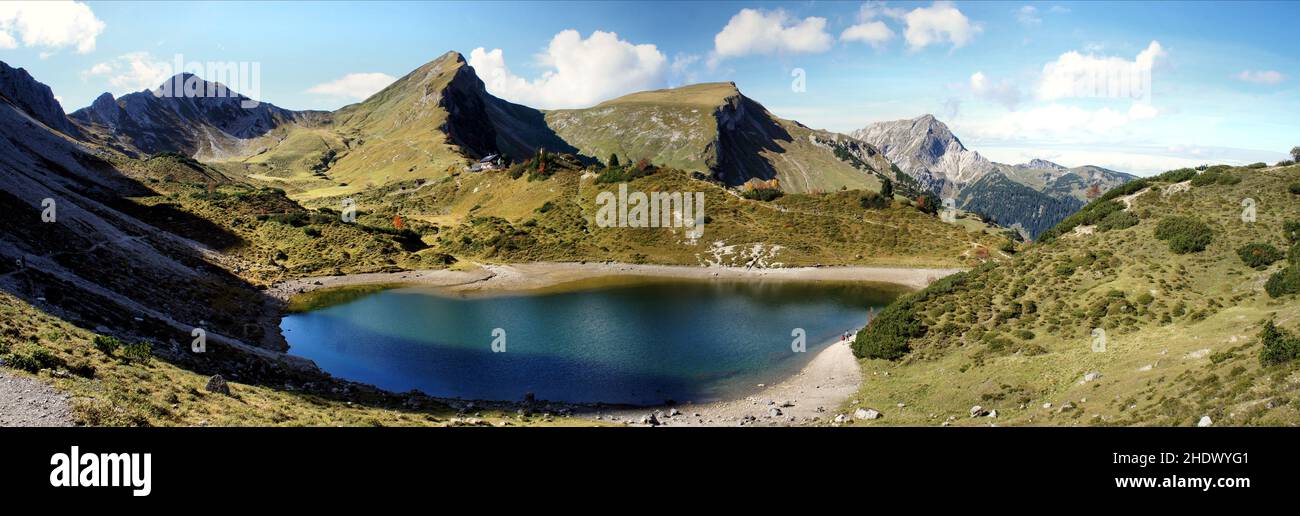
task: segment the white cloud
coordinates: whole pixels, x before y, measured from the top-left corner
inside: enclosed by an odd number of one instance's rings
[[[873,1],[864,3],[860,8],[857,17],[857,23],[845,29],[840,36],[840,41],[857,41],[869,44],[876,48],[880,48],[883,44],[894,37],[895,33],[883,21],[876,19],[882,16],[894,18],[901,18],[906,12],[902,9],[888,7],[884,2]]]
[[[675,83],[682,83],[687,84],[697,82],[698,75],[694,69],[696,64],[701,60],[701,56],[697,54],[678,53],[674,57],[670,66],[671,74]]]
[[[969,42],[974,36],[982,31],[982,25],[973,23],[949,1],[936,1],[929,7],[913,9],[904,16],[906,27],[904,37],[911,48],[915,50],[934,44],[950,43],[953,48],[960,48]]]
[[[839,38],[843,41],[858,41],[870,44],[874,47],[878,47],[894,37],[894,33],[883,21],[873,21],[855,25],[844,30]]]
[[[825,30],[827,19],[819,17],[809,17],[801,20],[792,17],[782,10],[768,11],[745,8],[732,17],[724,28],[714,38],[715,46],[711,60],[714,65],[721,59],[753,54],[808,53],[824,52],[832,46],[833,37]]]
[[[619,39],[617,33],[596,31],[584,40],[576,30],[565,30],[555,35],[545,53],[539,57],[539,63],[548,69],[539,78],[530,81],[514,74],[507,68],[502,49],[487,50],[481,47],[471,50],[469,63],[484,81],[489,91],[508,100],[546,109],[586,107],[614,97],[637,91],[666,86],[669,60],[653,44],[635,44]]]
[[[981,131],[981,137],[1010,140],[1046,138],[1087,139],[1121,137],[1120,131],[1133,122],[1155,118],[1160,112],[1147,103],[1134,102],[1127,111],[1116,110],[1108,107],[1092,110],[1054,103],[1041,107],[1008,113]]]
[[[1042,20],[1037,8],[1031,5],[1026,5],[1014,11],[1017,21],[1021,24],[1027,26],[1033,26],[1041,24]]]
[[[24,47],[39,47],[55,50],[67,47],[75,47],[76,52],[84,54],[93,51],[96,45],[96,38],[104,31],[105,23],[96,17],[89,6],[83,3],[68,1],[28,1],[10,2],[0,2],[0,48],[16,49],[20,41]]]
[[[361,100],[367,98],[393,83],[397,78],[383,73],[372,72],[374,73],[350,73],[336,80],[318,84],[307,89],[307,93]]]
[[[970,88],[977,97],[996,102],[1003,105],[1009,109],[1014,109],[1021,101],[1021,93],[1018,87],[1009,81],[1004,79],[995,83],[982,72],[977,72],[970,77]]]
[[[1084,97],[1144,97],[1150,94],[1151,72],[1157,60],[1167,54],[1159,42],[1154,40],[1131,61],[1117,57],[1103,57],[1071,51],[1044,65],[1038,92],[1038,97],[1044,100]]]
[[[1275,85],[1285,80],[1285,76],[1279,72],[1272,70],[1245,70],[1234,76],[1239,80],[1256,84]]]
[[[80,74],[83,80],[95,77],[105,77],[115,95],[156,88],[173,75],[173,67],[171,63],[156,59],[147,52],[142,51],[124,54],[110,61],[98,63]]]

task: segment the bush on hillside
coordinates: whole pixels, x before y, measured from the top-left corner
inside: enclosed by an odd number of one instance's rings
[[[121,342],[117,338],[110,336],[96,335],[93,340],[93,344],[95,348],[106,355],[112,356],[115,351],[121,346]]]
[[[1107,231],[1125,229],[1136,225],[1140,222],[1138,216],[1130,212],[1124,211],[1113,211],[1104,217],[1097,225],[1097,229],[1103,232]]]
[[[1273,320],[1268,320],[1258,335],[1262,348],[1260,352],[1260,363],[1266,366],[1284,363],[1300,358],[1300,339],[1285,330],[1277,328]]]
[[[857,335],[852,345],[855,356],[862,358],[897,360],[903,357],[910,349],[909,343],[910,339],[923,336],[925,332],[923,326],[914,316],[913,311],[914,305],[907,299],[888,306]]]
[[[1245,166],[1245,168],[1254,169],[1261,169],[1269,167],[1265,162],[1256,162]]]
[[[1237,252],[1242,261],[1248,266],[1258,269],[1262,269],[1283,258],[1283,253],[1272,245],[1261,243],[1250,243],[1238,249]]]
[[[29,355],[19,353],[15,353],[6,357],[5,364],[15,369],[26,371],[32,373],[37,373],[40,369],[40,363]]]
[[[769,201],[774,200],[784,195],[784,194],[781,190],[772,188],[755,188],[742,191],[741,194],[744,198],[753,200],[764,201]]]
[[[1164,218],[1157,226],[1155,233],[1157,239],[1167,241],[1171,252],[1178,254],[1203,251],[1212,241],[1212,230],[1208,225],[1201,221],[1190,217],[1178,216]]]
[[[1286,295],[1300,293],[1300,265],[1293,264],[1272,275],[1265,284],[1265,289],[1271,298],[1277,298]]]
[[[152,357],[152,343],[147,341],[142,341],[136,343],[126,344],[123,348],[122,358],[129,362],[133,362],[148,363]]]
[[[1288,189],[1291,194],[1300,195],[1300,183],[1291,183]]]
[[[1284,235],[1288,240],[1288,242],[1300,242],[1300,221],[1290,221],[1283,224]]]
[[[932,193],[926,192],[916,198],[916,205],[918,209],[924,213],[932,215],[937,214],[941,206],[941,202],[939,198]]]
[[[1172,183],[1178,183],[1189,180],[1197,176],[1197,172],[1195,169],[1187,168],[1171,170],[1154,177],[1157,180]]]
[[[1208,169],[1191,180],[1191,184],[1198,187],[1217,184],[1224,185],[1231,185],[1240,183],[1242,179],[1239,175],[1233,174],[1225,168],[1220,168],[1217,166]]]
[[[920,291],[900,298],[888,306],[859,333],[852,344],[855,356],[862,358],[871,358],[891,360],[898,360],[910,351],[910,339],[924,337],[928,330],[915,315],[916,305],[955,292],[965,287],[970,277],[986,273],[997,265],[993,262],[986,262],[970,270],[950,275],[936,281]]]
[[[880,194],[873,192],[866,192],[859,199],[860,206],[865,209],[881,209],[887,207],[889,203],[888,198]]]

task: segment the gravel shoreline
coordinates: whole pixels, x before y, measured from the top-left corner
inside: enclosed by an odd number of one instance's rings
[[[531,263],[500,265],[484,264],[470,270],[426,270],[303,278],[282,282],[267,289],[267,295],[286,301],[295,295],[319,289],[378,284],[397,284],[446,288],[453,291],[486,293],[528,291],[599,277],[628,276],[697,279],[743,280],[752,279],[799,281],[858,281],[900,285],[913,289],[919,289],[938,279],[957,272],[962,269],[897,268],[848,266],[757,269],[734,267],[711,267],[609,263],[535,262]]]

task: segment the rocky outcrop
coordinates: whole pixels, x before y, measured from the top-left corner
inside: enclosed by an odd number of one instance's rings
[[[23,68],[14,68],[0,61],[0,95],[31,117],[51,128],[73,137],[79,137],[80,133],[65,114],[61,105],[48,86],[37,81]]]
[[[257,102],[218,83],[210,82],[191,74],[180,74],[168,80],[154,90],[131,93],[115,99],[108,93],[103,94],[88,107],[72,112],[71,118],[119,147],[145,154],[176,152],[199,159],[217,160],[250,154],[260,143],[258,139],[283,126],[314,121],[326,118],[324,113],[309,111],[300,112],[283,109],[264,102]]]
[[[1135,176],[1094,166],[1070,168],[1039,158],[1019,165],[1008,165],[990,161],[976,152],[966,148],[944,123],[927,114],[914,119],[875,123],[853,132],[853,136],[873,144],[901,169],[916,179],[922,187],[942,197],[956,199],[960,208],[987,215],[1003,226],[1019,227],[1025,235],[1034,238],[1077,210],[1098,193],[1132,180]]]
[[[933,116],[928,114],[914,119],[875,123],[851,133],[854,137],[872,144],[879,149],[902,170],[912,176],[927,189],[941,195],[947,194],[954,195],[962,187],[976,181],[997,168],[994,164],[976,152],[967,149],[948,127]]]

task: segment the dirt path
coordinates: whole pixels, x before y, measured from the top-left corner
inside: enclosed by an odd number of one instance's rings
[[[0,427],[42,427],[73,426],[73,420],[67,397],[52,387],[38,380],[5,372],[0,372]]]

